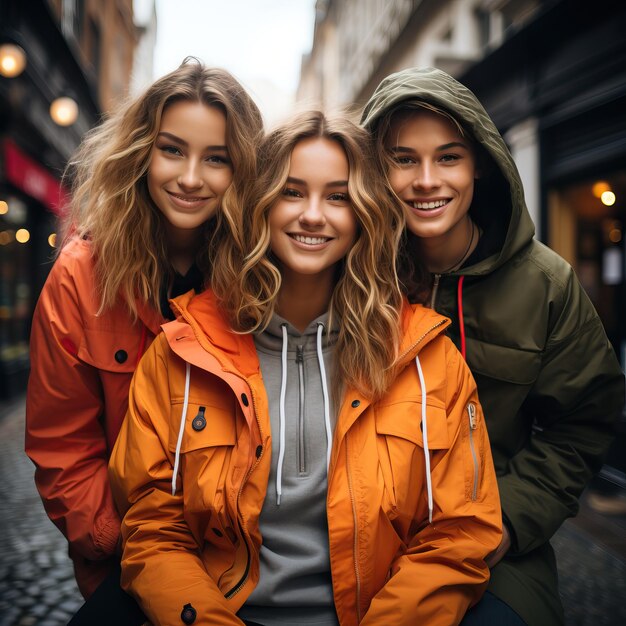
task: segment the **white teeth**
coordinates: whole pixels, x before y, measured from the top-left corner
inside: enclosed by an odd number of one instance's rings
[[[417,202],[415,201],[409,203],[416,209],[426,210],[438,208],[447,204],[448,200],[437,200],[439,201],[423,202]]]
[[[191,197],[183,196],[176,194],[171,193],[171,195],[181,200],[188,202],[192,202],[201,201],[205,199],[206,198],[198,197]]]
[[[293,237],[296,241],[310,245],[313,245],[325,243],[329,239],[324,237],[313,237],[298,235],[293,235]]]

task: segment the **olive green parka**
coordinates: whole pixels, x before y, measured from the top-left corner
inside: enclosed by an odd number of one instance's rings
[[[433,277],[432,306],[453,321],[448,333],[464,354],[475,377],[488,426],[505,521],[513,543],[506,557],[493,568],[489,590],[513,608],[531,626],[563,624],[563,611],[559,598],[555,557],[549,541],[564,521],[578,512],[578,498],[594,473],[600,469],[624,405],[624,377],[599,318],[568,262],[534,238],[534,225],[525,205],[523,187],[515,164],[498,130],[472,92],[446,73],[436,69],[411,68],[384,78],[363,111],[362,124],[375,135],[382,115],[405,100],[424,101],[449,112],[487,152],[495,164],[490,174],[477,181],[470,214],[495,243],[483,259],[472,255],[470,262],[455,272]]]

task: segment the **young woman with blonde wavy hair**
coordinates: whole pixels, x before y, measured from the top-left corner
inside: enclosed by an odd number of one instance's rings
[[[489,576],[484,559],[500,542],[500,511],[488,442],[473,380],[460,355],[443,333],[448,320],[419,305],[410,306],[401,298],[394,268],[398,233],[402,228],[401,211],[382,186],[367,133],[349,121],[315,112],[301,113],[268,135],[260,149],[256,202],[244,211],[242,241],[221,240],[212,288],[193,298],[186,294],[175,301],[178,314],[148,350],[131,385],[129,411],[112,455],[109,474],[123,521],[122,586],[136,597],[152,624],[255,625],[303,624],[308,626],[454,624],[479,597]]]
[[[67,175],[73,186],[72,202],[64,221],[64,242],[40,296],[33,320],[31,339],[31,368],[26,407],[26,451],[36,466],[35,480],[47,513],[68,540],[79,589],[88,598],[119,561],[120,523],[107,478],[107,463],[127,408],[129,383],[138,362],[166,320],[174,318],[167,299],[193,289],[200,291],[211,279],[217,242],[227,235],[237,241],[241,209],[247,203],[250,183],[256,177],[256,152],[262,131],[261,113],[238,81],[225,70],[206,67],[194,59],[186,59],[179,68],[163,77],[88,134],[68,168]],[[110,613],[103,613],[103,622],[114,623]]]

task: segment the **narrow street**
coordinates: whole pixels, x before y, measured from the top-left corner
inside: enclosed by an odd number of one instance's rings
[[[33,483],[34,467],[23,451],[24,405],[22,400],[0,409],[0,499],[2,503],[0,517],[0,626],[64,626],[83,602],[73,578],[72,565],[67,557],[65,539],[47,518]],[[566,611],[566,626],[623,626],[626,622],[626,517],[603,517],[586,507],[583,500],[582,511],[575,520],[568,520],[554,538],[559,565],[561,593]]]

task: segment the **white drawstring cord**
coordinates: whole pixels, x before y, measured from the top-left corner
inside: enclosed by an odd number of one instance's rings
[[[422,412],[421,418],[424,450],[425,466],[427,486],[429,517],[429,523],[432,523],[433,507],[432,482],[431,479],[430,460],[427,425],[427,413],[426,409],[427,405],[426,390],[426,386],[418,354],[415,358],[417,367],[421,390]]]
[[[282,363],[281,383],[279,413],[279,454],[277,466],[276,484],[277,498],[277,506],[280,506],[280,502],[282,493],[282,472],[285,449],[285,403],[287,376],[287,354],[288,340],[286,323],[281,325],[283,339],[281,363]]]
[[[185,389],[184,400],[180,424],[175,455],[175,460],[172,479],[172,495],[176,495],[176,488],[177,476],[180,458],[180,453],[184,431],[189,396],[190,376],[190,364],[186,362],[186,370]]]
[[[329,468],[332,448],[332,432],[330,420],[330,407],[325,368],[322,349],[322,334],[325,326],[320,322],[318,322],[317,335],[317,354],[320,372],[322,387],[324,406],[324,414],[327,442],[327,472]]]

